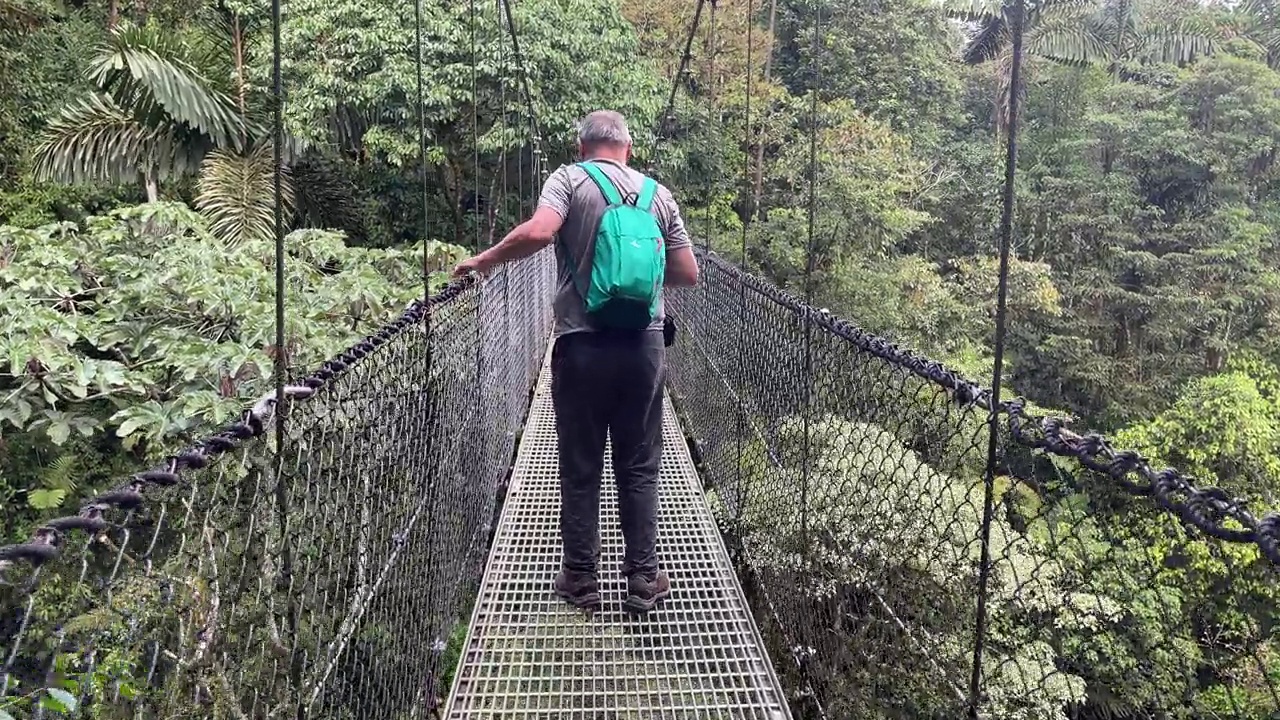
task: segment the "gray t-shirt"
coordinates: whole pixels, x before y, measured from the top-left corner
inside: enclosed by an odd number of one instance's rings
[[[538,204],[553,209],[564,219],[555,248],[558,271],[558,290],[554,303],[555,335],[598,330],[585,310],[584,303],[568,267],[576,268],[577,282],[584,287],[589,283],[596,232],[607,203],[598,187],[586,172],[576,165],[565,165],[551,174],[542,191]],[[673,196],[665,186],[659,184],[652,208],[663,236],[665,251],[669,252],[690,246],[691,242]],[[593,160],[616,185],[624,199],[639,192],[644,176],[640,172],[610,160]],[[649,329],[662,330],[664,316],[663,300],[660,296],[655,317]]]

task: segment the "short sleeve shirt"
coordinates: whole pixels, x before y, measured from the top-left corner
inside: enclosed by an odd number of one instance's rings
[[[578,332],[590,332],[599,330],[586,312],[584,301],[577,288],[589,283],[596,234],[600,220],[607,208],[607,202],[586,171],[576,165],[565,165],[551,174],[544,186],[538,204],[556,211],[564,220],[555,249],[558,271],[558,288],[554,304],[555,336]],[[688,247],[691,243],[677,204],[668,188],[659,184],[652,208],[663,237],[666,252]],[[645,176],[636,170],[612,161],[595,159],[594,163],[614,182],[624,197],[639,192]],[[665,317],[663,299],[660,294],[654,321],[648,329],[661,331]]]

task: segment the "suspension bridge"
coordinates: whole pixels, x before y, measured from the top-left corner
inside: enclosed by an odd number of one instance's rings
[[[762,718],[1070,718],[1088,696],[1191,670],[1177,659],[1195,652],[1229,681],[1231,718],[1255,720],[1280,711],[1270,659],[1274,608],[1259,607],[1251,588],[1274,586],[1280,561],[1280,515],[1257,517],[1239,501],[1054,418],[1033,417],[1021,400],[1001,401],[998,380],[990,389],[811,305],[702,248],[700,285],[668,292],[668,309],[679,329],[668,358],[658,551],[672,579],[672,596],[652,612],[635,617],[622,609],[621,535],[609,476],[602,499],[602,608],[587,615],[557,600],[551,588],[559,560],[557,467],[547,365],[557,264],[550,248],[485,277],[457,280],[324,364],[281,383],[228,426],[84,503],[77,513],[48,519],[23,543],[0,547],[0,718],[80,716],[98,718]],[[1211,562],[1219,596],[1238,622],[1222,635],[1211,635],[1183,594],[1186,576],[1168,572],[1191,557]],[[1141,661],[1105,677],[1090,672],[1088,659],[1122,646]],[[1167,701],[1142,718],[1206,717],[1189,697]],[[1169,546],[1164,557],[1117,553],[1146,543],[1137,527],[1153,528]],[[530,99],[535,158],[544,145]],[[1126,601],[1144,600],[1141,628]],[[1011,192],[1002,233],[1007,256]],[[1009,183],[1017,134],[1010,132]]]
[[[78,514],[49,520],[24,544],[3,548],[3,684],[15,696],[75,677],[79,705],[105,717],[775,718],[875,716],[914,696],[932,698],[927,717],[962,717],[970,704],[971,653],[981,639],[975,595],[986,555],[989,618],[1018,624],[1024,646],[987,648],[979,700],[984,717],[1013,718],[1069,692],[1073,671],[1040,660],[1063,624],[1097,622],[1115,599],[1112,554],[1067,552],[1070,544],[1124,543],[1121,530],[1079,515],[1011,507],[1010,496],[1061,481],[1097,494],[1110,490],[1133,522],[1165,523],[1181,548],[1203,547],[1240,578],[1273,578],[1275,520],[1256,521],[1211,489],[1197,490],[1175,471],[1156,472],[1095,436],[1076,436],[1052,420],[1026,417],[1015,402],[999,408],[1002,477],[1007,485],[996,522],[983,508],[989,392],[935,364],[851,327],[713,256],[702,254],[703,282],[670,296],[680,335],[670,352],[659,551],[672,576],[673,596],[646,616],[622,612],[622,581],[607,574],[620,558],[621,537],[607,477],[603,504],[603,608],[587,616],[555,598],[551,586],[558,563],[558,505],[553,426],[545,370],[555,263],[549,249],[483,279],[458,282],[284,389],[288,421],[281,423],[271,394],[222,431],[91,501]],[[1152,657],[1198,640],[1192,628],[1170,620],[1166,637],[1145,639]],[[1168,577],[1154,563],[1141,578],[1167,587]],[[1047,537],[1018,529],[1053,518]],[[1258,550],[1254,562],[1228,546]]]

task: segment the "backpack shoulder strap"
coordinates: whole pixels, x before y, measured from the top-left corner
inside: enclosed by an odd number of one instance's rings
[[[636,203],[636,207],[647,212],[651,212],[652,205],[656,195],[658,187],[656,181],[651,178],[646,176],[643,183]]]
[[[620,205],[624,203],[619,192],[612,182],[597,165],[591,162],[587,161],[578,163],[578,166],[585,170],[601,191],[609,205]]]

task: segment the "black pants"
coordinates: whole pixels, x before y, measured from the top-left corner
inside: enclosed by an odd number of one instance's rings
[[[626,546],[622,574],[642,573],[649,578],[659,569],[656,551],[659,471],[662,451],[662,391],[665,368],[665,349],[661,332],[644,331],[636,332],[592,332],[567,334],[556,340],[551,359],[553,404],[556,412],[561,490],[561,531],[566,569],[595,573],[600,553],[599,518],[601,477],[603,469],[606,434],[610,433],[613,466],[618,492],[620,522]]]

